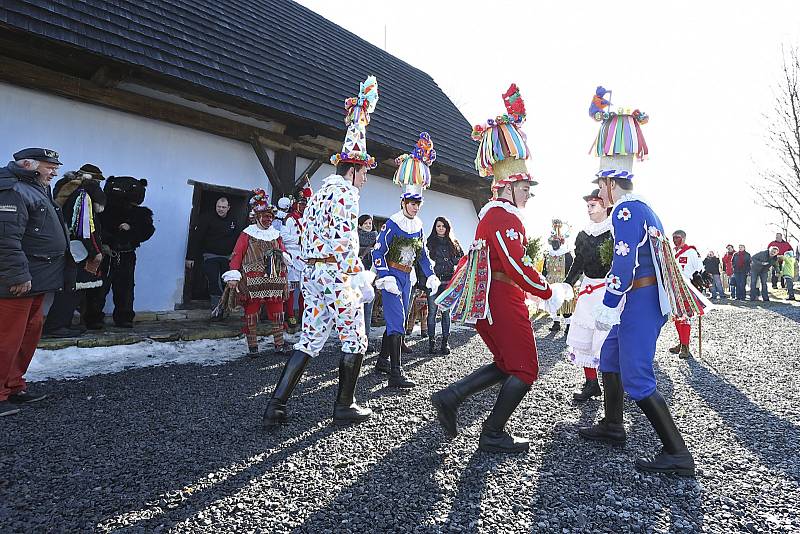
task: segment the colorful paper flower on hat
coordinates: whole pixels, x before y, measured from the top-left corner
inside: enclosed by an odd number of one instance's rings
[[[502,96],[508,115],[519,121],[525,120],[526,112],[524,102],[515,83],[512,83],[507,91]]]
[[[627,256],[630,251],[630,246],[622,241],[620,241],[616,244],[615,248],[615,252],[617,255],[624,256],[622,257]]]
[[[337,166],[340,162],[348,162],[366,166],[370,169],[374,169],[377,165],[375,158],[367,154],[366,137],[366,127],[370,121],[370,115],[375,109],[378,99],[378,90],[377,81],[374,76],[369,76],[360,86],[359,96],[345,99],[345,122],[347,130],[342,150],[331,156],[330,163]]]
[[[615,290],[620,288],[621,284],[620,278],[612,273],[609,273],[606,277],[606,285],[610,288]]]
[[[360,83],[360,89],[358,97],[353,97],[346,99],[344,104],[346,113],[345,120],[345,125],[356,124],[364,126],[369,124],[370,118],[370,114],[374,111],[379,97],[377,81],[374,76],[369,76],[365,81]]]
[[[632,215],[630,211],[627,207],[623,207],[618,211],[617,216],[617,218],[624,221],[628,221],[631,217]]]
[[[505,235],[511,240],[515,240],[519,238],[519,234],[514,228],[510,228],[505,231]]]
[[[268,196],[264,189],[258,188],[253,190],[253,196],[250,198],[249,203],[250,208],[255,212],[260,212],[274,210],[274,208],[270,205]]]

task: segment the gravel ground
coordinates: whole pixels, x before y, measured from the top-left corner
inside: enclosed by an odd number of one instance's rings
[[[26,407],[21,415],[0,419],[0,523],[2,532],[574,532],[800,532],[800,412],[798,405],[800,308],[777,303],[764,306],[726,306],[704,319],[704,355],[687,362],[665,353],[677,337],[671,325],[665,326],[656,359],[659,382],[698,465],[698,479],[642,475],[631,468],[634,458],[657,450],[657,437],[634,403],[625,404],[629,441],[625,448],[608,448],[578,439],[575,429],[602,416],[601,402],[573,406],[570,396],[582,373],[564,360],[564,335],[548,333],[549,321],[536,325],[542,375],[511,421],[512,430],[533,440],[528,456],[491,456],[475,450],[481,423],[494,399],[496,388],[472,399],[461,409],[462,434],[446,442],[428,400],[430,393],[488,360],[488,351],[472,331],[455,332],[451,357],[409,356],[407,368],[420,387],[406,394],[387,389],[384,381],[370,372],[374,357],[368,359],[358,390],[377,414],[361,426],[338,428],[328,424],[335,390],[338,356],[333,345],[310,365],[291,402],[292,424],[272,434],[260,430],[261,413],[282,367],[281,359],[242,359],[215,366],[180,365],[139,369],[69,381],[49,381],[36,384],[52,396],[43,405]]]

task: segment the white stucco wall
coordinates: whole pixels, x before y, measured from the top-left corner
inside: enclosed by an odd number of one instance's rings
[[[450,220],[456,237],[465,248],[471,243],[477,224],[477,216],[473,204],[470,200],[441,193],[434,191],[426,190],[423,194],[425,200],[419,215],[424,224],[424,233],[426,237],[430,233],[434,219],[438,216],[445,216]],[[399,210],[400,196],[402,192],[401,188],[390,180],[372,175],[368,175],[368,183],[362,188],[360,198],[360,212],[384,217],[388,217]],[[311,177],[312,187],[316,191],[324,179],[335,171],[332,165],[325,164]],[[297,166],[297,178],[311,161],[298,157]]]
[[[149,181],[145,205],[153,210],[156,234],[139,248],[137,261],[135,309],[140,310],[171,310],[182,298],[186,245],[193,187],[187,184],[187,179],[244,189],[262,187],[269,191],[269,184],[251,145],[174,125],[5,84],[0,84],[0,157],[8,161],[14,152],[24,147],[45,147],[59,151],[63,172],[75,170],[85,163],[97,164],[106,175],[129,175]]]

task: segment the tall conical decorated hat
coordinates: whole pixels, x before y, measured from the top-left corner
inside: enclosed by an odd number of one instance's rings
[[[341,162],[346,162],[361,165],[365,165],[370,169],[374,169],[377,165],[375,158],[368,154],[366,143],[366,127],[369,123],[371,114],[375,109],[378,99],[378,90],[377,79],[373,76],[369,76],[360,86],[359,96],[345,99],[345,123],[347,127],[347,131],[341,152],[332,155],[330,161],[334,166]]]
[[[605,110],[612,104],[604,96],[611,93],[601,86],[597,90],[590,106],[589,113],[595,121],[600,122],[601,126],[590,152],[600,157],[599,171],[595,174],[596,178],[633,179],[633,162],[635,158],[641,161],[648,155],[648,148],[641,129],[641,125],[646,124],[649,119],[647,114],[637,109],[617,108],[612,111]]]
[[[436,155],[430,135],[426,132],[422,132],[411,154],[404,154],[396,158],[395,162],[398,166],[393,178],[394,183],[401,185],[405,189],[400,199],[422,201],[422,191],[430,186],[431,180],[430,166],[436,159]]]
[[[521,129],[526,117],[524,102],[516,85],[512,83],[508,90],[502,95],[507,113],[488,120],[485,124],[473,126],[472,138],[480,143],[475,160],[475,167],[481,177],[493,177],[492,189],[496,190],[516,181],[530,181],[533,185],[537,184],[528,171],[526,161],[530,156],[525,135]]]

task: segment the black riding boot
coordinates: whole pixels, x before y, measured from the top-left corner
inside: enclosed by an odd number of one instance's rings
[[[520,453],[529,451],[529,440],[511,435],[505,431],[505,425],[512,414],[531,387],[516,376],[510,375],[505,380],[500,390],[498,397],[491,413],[483,425],[479,441],[479,448],[485,452],[508,453]]]
[[[439,421],[448,436],[452,438],[456,436],[458,431],[457,424],[457,415],[459,406],[469,397],[498,383],[508,376],[500,370],[493,363],[478,368],[470,374],[447,387],[433,394],[431,400],[436,410]]]
[[[390,371],[388,383],[389,387],[395,387],[403,389],[409,389],[415,387],[415,383],[407,378],[404,373],[402,367],[402,360],[401,349],[403,336],[396,334],[391,334],[387,339],[389,347],[390,367]]]
[[[364,356],[360,354],[342,353],[339,366],[339,382],[336,401],[334,407],[334,411],[333,418],[335,423],[357,423],[362,422],[369,418],[372,414],[372,410],[358,405],[355,398],[354,393]]]
[[[389,348],[388,337],[385,331],[382,338],[382,340],[379,355],[375,363],[374,371],[378,373],[388,374],[390,370],[389,357]]]
[[[263,426],[270,427],[287,422],[286,407],[287,401],[300,379],[311,357],[303,351],[295,350],[285,365],[274,392],[268,403],[263,419]]]
[[[580,436],[586,439],[606,442],[619,445],[624,445],[626,441],[626,434],[623,422],[623,399],[624,395],[620,373],[602,372],[603,382],[604,416],[598,423],[591,427],[581,428],[578,432]]]
[[[436,353],[435,342],[435,337],[434,335],[430,335],[428,339],[428,353],[430,354],[434,354]]]
[[[443,355],[449,355],[450,353],[450,349],[448,344],[448,340],[449,336],[447,335],[443,335],[441,343],[440,352]]]
[[[602,393],[597,378],[593,379],[587,379],[582,387],[581,391],[573,394],[573,399],[577,402],[583,402],[587,401],[592,397],[599,397]]]
[[[666,402],[660,393],[657,391],[648,397],[636,402],[648,418],[660,439],[663,445],[662,450],[651,459],[639,458],[634,462],[637,469],[648,472],[667,474],[675,474],[689,476],[695,476],[695,466],[693,458],[673,420]]]

